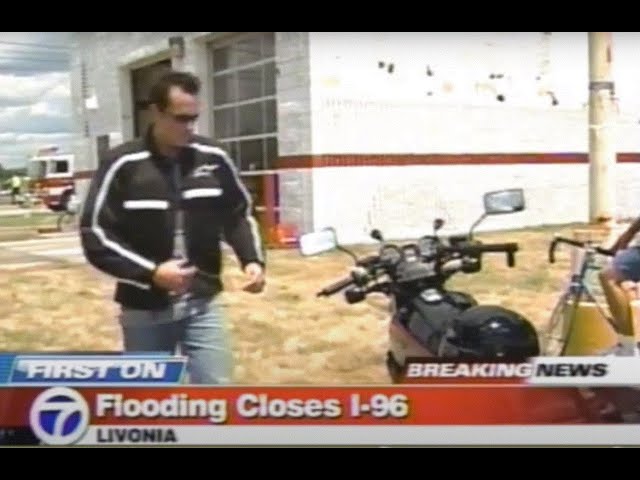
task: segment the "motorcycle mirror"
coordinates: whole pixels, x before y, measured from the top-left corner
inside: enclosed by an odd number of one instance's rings
[[[519,188],[489,192],[484,195],[484,209],[486,215],[495,215],[513,213],[519,212],[525,209],[524,191]]]
[[[301,235],[298,239],[299,252],[304,256],[312,256],[334,250],[338,250],[346,253],[357,263],[358,259],[355,254],[342,246],[338,243],[336,231],[331,226],[320,230]]]
[[[299,251],[304,256],[311,256],[330,251],[337,248],[338,244],[335,231],[333,228],[327,228],[322,230],[301,235],[298,239]]]
[[[378,229],[374,229],[370,232],[370,236],[374,239],[380,242],[382,242],[384,241],[382,233]]]
[[[524,190],[520,188],[509,189],[499,190],[485,193],[483,198],[484,208],[484,212],[472,226],[469,232],[469,238],[473,239],[473,231],[487,216],[514,213],[525,210]]]
[[[443,227],[445,222],[444,220],[440,218],[436,218],[433,223],[433,229],[434,233],[435,233]]]
[[[473,232],[476,227],[486,218],[487,214],[488,213],[484,213],[474,222],[469,231],[468,237],[470,240],[473,239]]]

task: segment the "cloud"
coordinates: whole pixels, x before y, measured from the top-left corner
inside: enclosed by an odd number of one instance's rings
[[[6,74],[10,74],[21,77],[28,77],[33,75],[37,75],[55,72],[64,73],[70,69],[70,62],[56,62],[46,63],[29,59],[23,60],[17,60],[2,58],[0,61],[0,73]]]
[[[9,74],[22,77],[43,74],[50,72],[68,72],[70,68],[70,52],[71,36],[70,32],[1,32],[0,37],[0,73]]]
[[[70,141],[72,137],[72,133],[55,133],[35,134],[31,133],[27,134],[5,133],[0,133],[0,142],[6,145],[32,143],[42,144],[55,143],[61,141],[65,142]]]
[[[66,132],[33,134],[17,133],[0,133],[0,164],[6,168],[11,168],[25,165],[29,156],[33,155],[38,148],[47,145],[58,145],[62,151],[69,151],[73,137],[72,133]]]
[[[63,111],[60,110],[60,105],[51,104],[44,102],[37,102],[31,105],[16,107],[7,107],[0,110],[0,133],[62,133],[70,131],[71,125],[70,109]]]
[[[0,74],[0,108],[27,105],[43,100],[53,100],[60,99],[67,100],[70,96],[70,75],[68,71],[63,73],[49,73],[27,77],[18,77],[14,75]]]
[[[62,150],[68,149],[72,138],[70,79],[70,35],[66,33],[30,32],[32,33],[0,33],[0,163],[6,168],[23,166],[36,149],[47,144],[58,144]]]

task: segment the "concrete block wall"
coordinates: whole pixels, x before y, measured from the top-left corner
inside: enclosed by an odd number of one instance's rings
[[[583,32],[554,33],[546,36],[541,32],[394,32],[311,32],[310,37],[311,66],[314,96],[332,92],[329,96],[355,96],[361,99],[429,99],[437,103],[444,102],[450,105],[501,105],[509,107],[531,107],[544,108],[552,105],[548,91],[554,92],[560,107],[573,109],[581,107],[588,99],[588,35]],[[626,44],[615,47],[627,56],[620,60],[615,56],[617,78],[629,75],[637,77],[639,73],[631,64],[633,47],[637,50],[638,37],[625,36]],[[632,82],[622,82],[625,101],[639,102],[634,98],[638,88],[630,91]],[[497,101],[498,94],[504,95],[503,102]],[[618,63],[625,60],[629,62],[629,67]]]
[[[493,33],[466,33],[428,32],[420,33],[314,32],[310,34],[312,127],[311,154],[386,153],[533,153],[588,152],[588,77],[587,34],[578,32],[555,33],[548,38],[537,32]],[[616,145],[620,152],[640,151],[640,71],[632,54],[640,44],[640,34],[624,34],[616,36],[614,60],[619,112]],[[552,106],[546,89],[554,90],[559,104]],[[505,94],[505,102],[496,101],[496,92]],[[497,72],[505,78],[490,79]]]
[[[290,156],[307,155],[312,152],[312,131],[311,82],[309,40],[309,32],[276,32],[277,92],[279,143],[279,156]],[[293,169],[282,172],[279,176],[279,187],[281,204],[280,211],[280,219],[282,223],[292,224],[305,231],[313,230],[313,189],[312,172],[308,170],[297,170]]]
[[[478,231],[523,228],[528,226],[562,224],[588,221],[589,198],[588,185],[589,166],[585,164],[515,165],[424,165],[397,167],[327,167],[314,170],[314,228],[334,227],[343,243],[369,242],[368,234],[372,228],[378,228],[390,238],[400,239],[413,238],[430,232],[433,219],[442,217],[446,223],[445,232],[466,232],[483,210],[482,195],[488,191],[509,188],[524,188],[527,210],[518,214],[489,217],[478,227]],[[634,217],[640,214],[640,177],[638,164],[617,164],[615,173],[616,185],[616,217],[620,219]]]
[[[510,154],[587,154],[589,148],[586,34],[565,34],[545,53],[539,34],[477,34],[485,39],[463,34],[394,34],[349,32],[345,33],[312,33],[310,37],[312,98],[312,155],[443,154],[449,156],[468,154],[495,154],[503,160]],[[487,190],[523,186],[529,207],[519,215],[489,218],[480,228],[490,229],[584,221],[588,219],[588,164],[495,165],[425,165],[406,167],[326,167],[313,170],[314,227],[335,226],[345,242],[364,241],[371,227],[381,228],[394,238],[412,237],[428,230],[433,216],[443,216],[452,230],[465,230],[480,214],[482,194]],[[634,164],[618,164],[616,171],[616,217],[623,218],[635,216],[640,212],[640,167]],[[617,151],[629,153],[640,152],[640,126],[631,104],[636,98],[628,94],[621,105],[615,131]],[[553,88],[560,102],[556,107],[550,104],[544,88]],[[506,72],[504,80],[489,82],[487,72]],[[496,102],[496,93],[505,93],[506,102]],[[629,79],[625,77],[626,93],[631,93]],[[427,65],[436,73],[430,77],[426,72]]]

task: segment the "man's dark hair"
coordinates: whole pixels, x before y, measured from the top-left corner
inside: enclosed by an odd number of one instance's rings
[[[188,72],[174,71],[170,71],[161,75],[151,88],[149,98],[149,104],[155,104],[160,111],[164,111],[167,107],[169,103],[169,92],[172,87],[178,87],[185,92],[192,95],[196,95],[200,92],[201,83],[198,77]]]

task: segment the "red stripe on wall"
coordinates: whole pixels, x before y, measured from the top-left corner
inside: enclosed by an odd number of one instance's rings
[[[388,166],[427,165],[476,165],[541,164],[569,164],[588,163],[588,153],[492,153],[490,154],[343,154],[284,156],[279,158],[276,165],[276,169],[295,169],[333,167]],[[617,163],[640,163],[640,153],[617,153]],[[89,179],[94,175],[94,170],[77,171],[74,177],[78,179]]]
[[[493,153],[491,154],[386,154],[356,155],[352,154],[310,155],[279,157],[277,165],[278,169],[309,168],[360,166],[396,166],[419,165],[490,165],[521,164],[565,164],[588,163],[588,153],[546,153],[542,154],[528,153]],[[622,163],[633,162],[640,162],[640,153],[619,153],[617,160]]]

